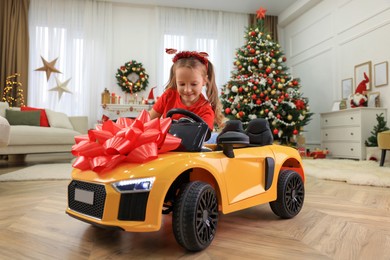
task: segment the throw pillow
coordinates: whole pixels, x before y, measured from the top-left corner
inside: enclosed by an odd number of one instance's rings
[[[61,128],[72,129],[73,131],[73,126],[70,121],[68,117],[65,113],[57,112],[53,111],[49,109],[45,109],[48,120],[51,127]]]
[[[25,125],[36,126],[40,126],[40,111],[17,111],[10,109],[6,109],[5,117],[8,121],[10,125]]]
[[[40,126],[45,127],[49,127],[49,124],[48,119],[46,114],[45,109],[31,107],[23,106],[25,107],[21,107],[21,111],[34,111],[39,110],[40,112]]]
[[[9,104],[6,102],[0,102],[0,116],[4,117],[5,119],[5,110],[9,108]]]

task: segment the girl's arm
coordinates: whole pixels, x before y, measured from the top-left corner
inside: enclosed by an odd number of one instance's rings
[[[161,116],[162,115],[157,112],[152,108],[149,112],[150,116],[150,118],[151,120],[156,118],[160,118]]]

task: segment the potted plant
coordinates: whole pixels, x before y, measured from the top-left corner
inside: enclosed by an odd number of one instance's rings
[[[387,123],[384,118],[383,113],[376,115],[377,123],[378,124],[374,126],[372,131],[371,132],[371,136],[365,141],[366,149],[366,159],[369,160],[375,160],[375,161],[379,160],[381,152],[379,148],[378,149],[377,134],[383,131],[389,130],[388,126],[387,128]]]

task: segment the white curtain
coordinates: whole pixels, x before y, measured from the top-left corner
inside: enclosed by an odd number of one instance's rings
[[[101,116],[100,111],[101,95],[105,86],[109,85],[110,79],[112,24],[112,3],[93,0],[30,0],[29,14],[30,54],[28,96],[28,106],[46,108],[72,115],[85,115],[89,117],[90,128]],[[35,70],[43,66],[41,56],[49,62],[58,59],[54,67],[63,73],[52,73],[48,81],[45,72]],[[57,85],[55,76],[62,82],[70,79],[67,87],[73,94],[63,93],[59,100],[59,93],[55,91],[48,91]]]
[[[163,92],[169,76],[169,69],[172,64],[171,59],[174,57],[165,53],[165,48],[174,48],[180,51],[185,50],[205,51],[209,54],[209,58],[215,67],[216,81],[219,88],[229,80],[231,71],[233,67],[233,61],[235,54],[235,50],[244,44],[244,34],[245,30],[248,25],[248,14],[242,14],[202,10],[174,8],[157,7],[158,39],[159,45],[156,53],[158,68],[164,68],[158,70],[157,83],[158,88],[156,92],[160,95]]]

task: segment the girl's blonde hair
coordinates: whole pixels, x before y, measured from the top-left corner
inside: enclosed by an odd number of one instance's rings
[[[181,58],[175,61],[170,70],[170,75],[168,83],[166,88],[177,89],[175,72],[177,68],[185,67],[193,70],[197,69],[201,71],[202,75],[206,80],[206,94],[209,101],[211,105],[215,115],[214,122],[218,127],[223,127],[225,117],[222,113],[222,105],[218,96],[218,91],[215,79],[214,69],[212,63],[208,60],[207,66],[196,57],[187,57],[185,58]]]

